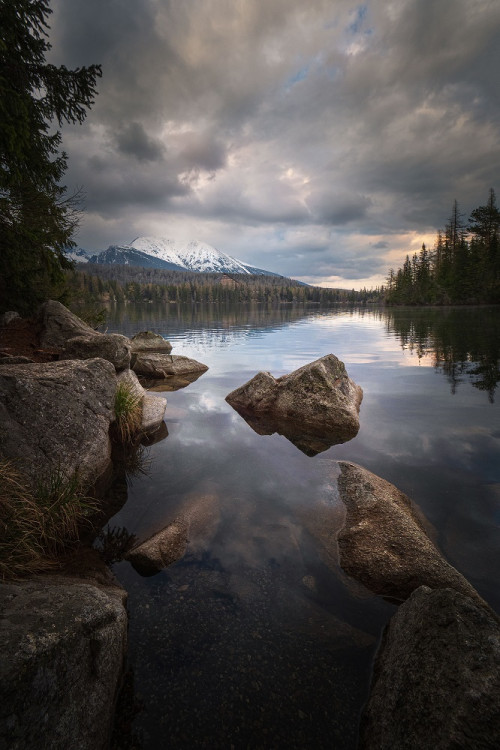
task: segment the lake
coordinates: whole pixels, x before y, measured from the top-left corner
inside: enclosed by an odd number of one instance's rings
[[[207,372],[183,389],[161,394],[168,399],[165,438],[142,450],[142,469],[136,466],[121,487],[120,508],[107,523],[110,538],[123,539],[132,534],[141,541],[195,506],[199,521],[183,558],[156,575],[143,577],[125,560],[114,562],[114,572],[129,594],[130,635],[128,688],[122,702],[117,743],[122,748],[356,748],[360,710],[368,695],[373,658],[382,630],[396,608],[345,575],[337,563],[335,538],[344,518],[336,489],[337,459],[352,460],[396,485],[413,499],[435,530],[434,539],[443,554],[498,612],[500,608],[498,584],[500,501],[500,418],[498,398],[500,333],[500,308],[386,309],[373,308],[217,307],[129,305],[110,309],[107,330],[130,336],[143,329],[160,333],[173,344],[173,353],[190,356],[210,366]],[[281,435],[258,435],[225,401],[225,395],[263,369],[278,377],[331,352],[345,363],[348,374],[364,391],[358,436],[310,458]]]

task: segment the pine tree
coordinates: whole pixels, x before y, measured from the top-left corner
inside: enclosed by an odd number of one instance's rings
[[[52,129],[54,124],[61,127],[63,123],[82,123],[96,96],[96,80],[102,73],[99,65],[69,70],[64,66],[57,67],[46,62],[46,55],[51,46],[47,40],[49,5],[48,0],[0,0],[0,304],[3,309],[13,308],[26,313],[59,287],[65,279],[61,270],[70,266],[64,255],[64,249],[75,245],[71,239],[79,219],[78,196],[66,197],[66,189],[60,183],[67,167],[67,156],[60,149],[62,139],[60,131]]]

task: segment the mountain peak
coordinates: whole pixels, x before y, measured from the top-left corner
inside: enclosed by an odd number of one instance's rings
[[[135,238],[129,245],[111,245],[104,251],[90,258],[91,262],[102,264],[115,264],[141,266],[152,268],[168,268],[172,270],[201,272],[202,273],[230,273],[267,275],[278,276],[279,274],[250,266],[220,251],[207,243],[196,240],[185,241],[149,236],[142,236]]]

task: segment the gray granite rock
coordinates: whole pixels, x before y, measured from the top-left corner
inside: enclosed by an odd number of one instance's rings
[[[126,383],[131,390],[141,399],[142,405],[142,413],[141,432],[148,434],[156,431],[163,423],[167,402],[165,398],[149,394],[142,386],[139,382],[137,376],[133,370],[125,370],[117,376],[117,383]]]
[[[64,348],[64,352],[60,355],[60,359],[89,359],[98,357],[106,360],[112,363],[116,371],[120,371],[129,367],[131,359],[130,342],[128,338],[119,334],[101,334],[93,331],[93,334],[77,336],[67,340]]]
[[[418,749],[447,750],[496,750],[500,744],[500,630],[497,617],[474,601],[455,590],[421,587],[399,608],[386,629],[376,659],[370,697],[362,720],[360,748],[364,750],[414,750]]]
[[[127,637],[127,617],[124,605],[124,591],[115,587],[99,587],[85,583],[66,582],[41,578],[27,581],[0,585],[0,640],[2,644],[0,655],[0,747],[16,750],[36,750],[43,748],[62,750],[73,748],[80,750],[103,750],[109,746],[116,697],[123,669]]]
[[[397,600],[404,600],[417,588],[424,585],[434,588],[452,588],[483,603],[478,593],[464,577],[446,561],[428,536],[423,519],[417,512],[410,499],[390,483],[354,463],[339,461],[341,472],[338,482],[339,494],[347,509],[345,524],[338,536],[340,563],[345,572],[362,583],[373,592]]]
[[[143,331],[134,335],[130,340],[132,353],[153,351],[154,352],[164,352],[168,354],[172,351],[172,345],[160,335],[149,331]]]
[[[69,475],[78,471],[83,483],[91,483],[109,467],[111,449],[109,434],[109,426],[112,419],[116,379],[114,367],[103,359],[82,360],[31,364],[3,365],[0,369],[0,456],[17,460],[34,482],[49,469],[59,469]]]
[[[267,372],[261,372],[245,384],[228,394],[226,401],[244,416],[266,417],[267,423],[265,429],[279,432],[288,437],[287,432],[296,440],[299,433],[305,434],[314,443],[315,438],[334,436],[334,442],[344,442],[354,437],[359,429],[359,410],[363,392],[348,376],[343,363],[334,354],[330,354],[277,379]],[[276,424],[276,430],[269,426],[273,420]]]
[[[127,368],[131,361],[130,340],[119,334],[102,334],[97,332],[85,323],[58,301],[48,301],[40,307],[39,315],[41,330],[40,340],[43,347],[56,347],[63,350],[60,359],[86,359],[100,357],[111,362],[117,371]]]
[[[40,307],[39,313],[39,317],[42,329],[40,338],[42,346],[64,348],[69,339],[80,336],[90,336],[97,335],[95,331],[59,302],[53,300],[49,300]]]
[[[165,378],[193,373],[202,373],[209,369],[207,366],[195,360],[185,356],[154,352],[138,352],[134,359],[133,369],[137,375],[149,378]]]

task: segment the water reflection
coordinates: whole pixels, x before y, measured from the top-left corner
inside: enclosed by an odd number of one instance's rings
[[[345,428],[341,431],[318,435],[313,429],[309,429],[302,423],[292,420],[279,419],[266,415],[249,414],[233,406],[235,410],[258,435],[272,435],[276,433],[285,437],[307,456],[312,457],[327,450],[333,446],[347,442],[356,436],[357,430],[353,430],[347,437]]]
[[[385,312],[387,331],[399,337],[402,347],[417,355],[418,359],[431,355],[434,366],[446,376],[451,386],[451,392],[455,393],[459,383],[468,379],[475,388],[486,392],[491,403],[494,402],[495,391],[500,380],[500,316],[497,308],[487,308],[465,309],[461,308],[439,309],[391,309]]]
[[[336,461],[341,458],[361,464],[409,494],[435,526],[441,551],[494,606],[498,601],[495,561],[498,557],[497,517],[499,452],[498,405],[489,403],[476,384],[489,381],[484,371],[471,377],[472,368],[498,365],[498,312],[479,316],[472,310],[461,311],[452,328],[461,330],[461,338],[447,331],[451,311],[282,309],[134,308],[129,305],[113,329],[130,335],[145,328],[158,331],[177,347],[195,351],[202,345],[208,348],[210,370],[199,380],[167,395],[168,438],[149,447],[152,471],[124,484],[129,499],[109,523],[110,556],[118,560],[120,543],[129,533],[144,541],[187,512],[193,498],[214,497],[210,512],[211,524],[193,530],[183,558],[150,578],[142,578],[126,559],[113,565],[117,576],[129,593],[130,657],[138,693],[146,700],[134,723],[146,750],[169,744],[175,747],[319,747],[356,748],[358,714],[367,694],[373,653],[382,628],[395,609],[339,570],[336,536],[343,523],[343,508],[336,495]],[[311,459],[277,434],[256,434],[225,401],[225,395],[259,371],[289,372],[333,350],[365,391],[359,434],[349,443],[333,445]],[[436,371],[445,373],[445,362],[463,362],[470,368],[461,376],[475,385],[451,395],[444,378],[418,363],[434,353],[440,363]],[[498,381],[498,373],[485,390],[490,396]],[[479,329],[477,338],[465,329]]]

